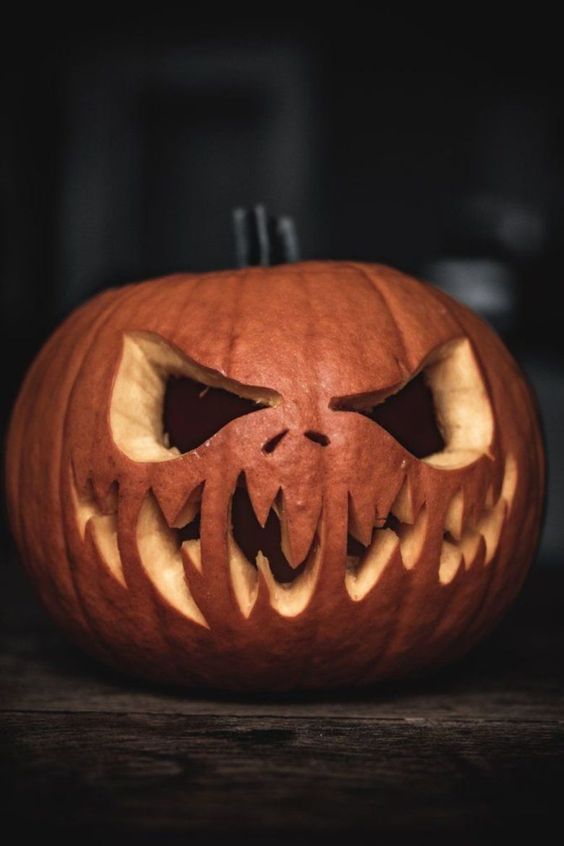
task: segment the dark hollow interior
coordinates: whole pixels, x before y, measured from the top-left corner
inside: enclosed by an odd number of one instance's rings
[[[348,532],[347,539],[347,556],[362,559],[367,549],[365,545]],[[397,534],[401,525],[400,521],[390,511],[383,525],[375,526],[372,534],[371,543],[374,538],[375,533],[383,529],[391,529]]]
[[[289,583],[295,580],[305,568],[307,559],[295,568],[291,567],[282,551],[281,544],[281,531],[280,522],[275,512],[271,509],[264,528],[260,526],[249,498],[246,488],[243,484],[236,488],[232,502],[232,528],[234,539],[248,560],[254,565],[259,549],[268,559],[273,577],[280,583]]]
[[[423,458],[442,450],[445,444],[436,420],[432,392],[425,379],[422,371],[397,393],[390,396],[383,402],[370,409],[360,409],[354,405],[354,398],[339,404],[339,410],[357,411],[368,417],[386,430],[406,449],[417,458]]]
[[[347,536],[347,556],[352,557],[358,558],[362,558],[367,548],[357,539],[349,533]]]
[[[289,431],[286,429],[276,435],[264,444],[263,450],[266,454],[270,454],[274,451],[284,438]]]
[[[227,424],[237,418],[264,408],[264,406],[222,389],[210,387],[187,377],[170,377],[167,382],[164,398],[163,419],[163,432],[168,433],[170,447],[174,446],[182,453],[192,450],[203,444]]]
[[[330,445],[330,440],[328,436],[322,433],[316,432],[318,431],[309,430],[304,433],[305,437],[313,442],[318,444],[324,447]]]
[[[198,512],[190,523],[181,528],[176,530],[177,536],[180,543],[189,540],[196,540],[200,539],[200,512]]]

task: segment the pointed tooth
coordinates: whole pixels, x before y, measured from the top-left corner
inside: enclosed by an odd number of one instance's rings
[[[88,506],[93,514],[97,514],[101,513],[98,497],[95,490],[92,477],[90,476],[85,479],[84,484],[80,486],[77,484],[75,479],[71,477],[71,486],[77,500],[82,504]]]
[[[481,534],[473,529],[467,529],[463,534],[458,545],[462,553],[465,567],[466,570],[470,569],[474,562],[478,553],[481,543],[484,543]]]
[[[185,561],[194,567],[198,572],[202,573],[201,547],[201,543],[200,539],[190,539],[192,540],[187,540],[182,543],[181,548]]]
[[[118,510],[119,498],[119,485],[117,481],[114,481],[110,486],[104,499],[102,502],[102,510],[107,514],[116,514]]]
[[[376,488],[372,490],[371,495],[372,500],[375,504],[375,512],[374,525],[381,527],[391,513],[402,522],[409,522],[407,519],[403,520],[395,513],[394,509],[397,509],[406,519],[408,516],[412,522],[418,511],[413,506],[414,501],[412,494],[413,488],[403,475],[393,487],[383,486],[381,481]]]
[[[408,525],[404,524],[400,527],[399,534],[401,546],[401,554],[403,563],[406,569],[412,569],[419,559],[425,542],[427,531],[427,508],[423,505],[413,525]]]
[[[366,547],[370,544],[372,538],[373,530],[376,520],[374,503],[372,498],[363,497],[359,497],[351,491],[349,491],[348,498],[348,532],[357,540]]]
[[[229,533],[228,540],[228,547],[230,574],[234,592],[241,611],[245,618],[249,617],[256,601],[258,593],[258,579],[257,569],[247,559],[231,535]],[[258,555],[263,555],[259,551]]]
[[[461,489],[459,489],[452,498],[447,509],[445,517],[445,530],[458,540],[461,538],[463,530],[464,504],[464,497]]]
[[[451,543],[445,540],[442,544],[439,569],[439,581],[444,585],[448,584],[455,578],[463,559],[462,553],[458,546]]]
[[[258,570],[262,575],[269,589],[269,592],[276,589],[277,585],[271,571],[269,562],[265,555],[259,550],[256,557],[256,565]]]
[[[189,495],[184,505],[180,510],[170,525],[174,528],[181,528],[190,523],[201,510],[201,504],[205,482],[201,482]]]
[[[186,525],[191,519],[184,519],[189,516],[200,499],[204,480],[200,478],[195,481],[189,478],[183,482],[178,478],[178,473],[168,479],[164,476],[153,481],[152,490],[169,527]]]
[[[270,511],[275,501],[280,489],[278,481],[270,469],[268,472],[247,469],[241,474],[244,478],[249,498],[259,524],[264,528]]]
[[[289,563],[292,563],[289,545],[289,538],[286,523],[284,519],[283,496],[282,490],[280,489],[272,505],[272,509],[275,513],[278,519],[280,525],[281,545],[282,551]],[[263,555],[262,551],[259,551],[261,555]],[[268,558],[266,560],[269,564]]]
[[[399,543],[398,536],[390,529],[383,529],[374,533],[374,539],[362,559],[358,567],[346,571],[345,578],[346,588],[353,601],[359,601],[364,598],[377,582],[392,558],[398,547]]]
[[[413,494],[413,488],[406,476],[390,509],[391,513],[403,523],[412,524],[415,522],[416,512]]]
[[[114,514],[117,512],[118,500],[118,483],[114,480],[105,481],[101,479],[91,478],[91,484],[96,503],[100,511],[104,514]]]
[[[87,486],[92,484],[91,475],[91,469],[86,451],[81,451],[77,458],[73,458],[71,465],[71,475],[75,488],[78,492],[82,492],[86,490]]]
[[[163,513],[153,496],[149,494],[145,498],[140,510],[137,525],[137,543],[142,566],[157,592],[181,614],[206,627],[207,623],[191,594],[185,571],[183,552],[177,545],[175,533],[166,527]]]
[[[494,556],[497,550],[502,529],[507,515],[508,505],[502,498],[496,507],[484,513],[476,528],[483,538],[486,545],[486,550],[485,563],[488,564]]]
[[[117,540],[117,520],[115,513],[106,515],[95,514],[89,518],[84,527],[83,539],[91,537],[100,557],[110,573],[123,587],[127,587]]]
[[[480,519],[482,515],[484,508],[488,507],[487,504],[488,497],[492,502],[492,489],[488,476],[482,475],[468,482],[464,486],[464,500],[465,504],[464,513],[464,526],[475,526]]]
[[[93,484],[92,478],[88,477],[80,488],[76,485],[73,486],[74,491],[79,501],[89,505],[93,513],[99,511],[97,499]]]
[[[318,580],[322,552],[319,548],[311,563],[297,579],[288,586],[279,584],[273,577],[268,560],[260,551],[257,555],[256,562],[258,572],[259,590],[261,580],[265,584],[271,606],[283,617],[294,617],[303,612],[311,600]]]
[[[423,489],[420,485],[416,487],[412,484],[411,488],[412,492],[412,499],[413,511],[415,515],[416,521],[420,515],[422,510],[426,507],[426,500],[423,491]]]
[[[274,506],[280,521],[282,550],[290,566],[297,567],[304,561],[310,550],[319,521],[321,509],[321,499],[320,494],[314,495],[286,489],[277,499]]]
[[[171,471],[171,461],[155,462],[149,469],[149,485],[170,527],[177,519],[193,491],[205,481],[204,469],[201,462],[178,464],[176,472]]]
[[[513,455],[509,454],[506,459],[504,471],[504,476],[501,491],[501,496],[507,503],[510,509],[515,495],[518,479],[518,473],[517,462]]]
[[[70,484],[70,490],[77,524],[82,540],[84,540],[88,524],[95,516],[99,516],[99,510],[96,505],[92,487],[91,480],[87,479],[84,487],[79,489],[72,474],[71,473]]]

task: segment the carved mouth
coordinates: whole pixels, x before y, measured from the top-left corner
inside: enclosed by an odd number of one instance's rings
[[[283,515],[282,495],[277,496],[263,525],[258,521],[243,478],[241,475],[231,500],[229,527],[229,538],[231,543],[235,543],[250,565],[258,569],[261,557],[266,560],[273,578],[281,585],[290,585],[302,575],[316,553],[319,544],[317,531],[314,535],[307,553],[301,562],[293,564],[289,553],[286,526]],[[177,524],[190,515],[189,521],[178,528],[174,529],[179,548],[187,543],[187,549],[194,554],[201,535],[201,487],[175,523]],[[199,550],[196,555],[199,561]]]
[[[261,577],[268,591],[270,603],[282,616],[293,616],[301,612],[308,603],[315,587],[321,556],[318,530],[314,532],[307,555],[300,562],[293,563],[289,550],[288,533],[281,494],[276,498],[263,525],[259,521],[255,513],[242,475],[230,501],[227,536],[227,559],[232,586],[242,614],[248,618],[256,601]],[[156,499],[152,494],[146,496],[139,515],[137,530],[137,541],[142,563],[159,590],[171,604],[194,618],[195,604],[190,593],[189,580],[186,576],[185,565],[192,566],[209,578],[202,565],[201,536],[201,500],[204,486],[200,486],[192,495],[172,525],[168,524]]]
[[[415,515],[409,507],[406,482],[386,515],[376,519],[367,545],[356,536],[360,533],[350,517],[344,576],[346,588],[352,600],[360,602],[373,588],[392,558],[398,554],[405,569],[409,570],[416,566],[424,550],[438,558],[438,581],[445,586],[453,580],[461,566],[468,570],[480,557],[487,565],[496,553],[505,519],[514,497],[517,480],[516,462],[510,455],[506,461],[503,483],[497,501],[490,486],[478,519],[468,518],[462,489],[452,496],[445,513],[441,534],[437,536],[436,517],[432,527],[425,503]],[[241,611],[246,618],[250,615],[258,596],[260,581],[265,585],[271,606],[283,616],[295,616],[306,608],[315,589],[323,557],[320,526],[314,529],[307,554],[299,561],[292,560],[289,550],[289,529],[281,495],[275,498],[263,525],[256,516],[242,476],[232,496],[227,525],[227,564],[232,586]],[[192,495],[172,524],[168,523],[154,493],[147,493],[141,507],[136,528],[137,544],[141,563],[153,585],[166,601],[184,615],[205,626],[206,622],[191,593],[187,567],[193,567],[208,579],[210,570],[202,567],[200,521],[202,484]],[[71,475],[77,525],[83,540],[89,535],[96,546],[100,557],[116,580],[127,590],[127,583],[119,549],[116,518],[118,493],[115,487],[105,502],[100,502],[91,483],[80,494]],[[219,566],[225,571],[225,562],[215,562]]]
[[[379,519],[373,530],[369,545],[365,545],[349,531],[347,542],[347,560],[345,582],[351,598],[358,601],[372,589],[392,557],[398,552],[404,567],[409,570],[416,565],[426,544],[433,542],[437,545],[439,553],[438,579],[445,586],[453,580],[462,565],[468,570],[473,566],[483,546],[484,564],[489,564],[496,553],[505,519],[514,497],[517,478],[516,462],[510,455],[506,461],[503,484],[498,499],[494,501],[493,488],[489,487],[480,516],[473,521],[465,517],[464,491],[459,490],[452,496],[445,514],[442,537],[431,537],[428,529],[429,517],[426,505],[422,506],[417,515],[411,514],[406,506],[406,491],[402,488],[388,515]]]
[[[284,525],[281,516],[284,509],[280,495],[275,501],[263,527],[258,521],[245,486],[239,484],[233,495],[231,509],[231,530],[233,538],[248,561],[256,566],[260,554],[267,559],[273,577],[279,584],[291,584],[301,575],[312,558],[318,545],[317,532],[313,539],[307,554],[301,562],[294,566],[287,551],[287,542],[284,536]]]

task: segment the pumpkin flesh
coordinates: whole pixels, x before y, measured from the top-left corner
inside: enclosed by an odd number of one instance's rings
[[[7,475],[12,526],[27,567],[53,617],[84,647],[106,661],[136,674],[195,686],[265,690],[363,684],[420,671],[464,653],[492,627],[519,590],[537,541],[543,485],[542,446],[531,392],[498,337],[469,311],[433,289],[386,267],[334,263],[307,263],[196,276],[177,275],[105,293],[74,313],[47,344],[28,375],[14,412],[8,445]]]

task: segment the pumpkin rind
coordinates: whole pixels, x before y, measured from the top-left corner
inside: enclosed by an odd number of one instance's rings
[[[331,687],[362,684],[418,672],[453,659],[470,649],[499,619],[520,589],[537,543],[544,485],[543,450],[534,402],[526,382],[501,341],[485,323],[443,293],[387,267],[334,262],[310,263],[199,275],[175,275],[103,293],[73,313],[46,344],[27,375],[14,410],[7,445],[7,488],[11,524],[26,567],[52,617],[84,648],[106,662],[137,675],[194,686],[255,690]],[[220,379],[266,390],[267,408],[235,419],[198,448],[180,456],[163,450],[143,461],[118,436],[111,404],[128,340],[143,337],[163,344]],[[412,457],[390,434],[362,415],[334,407],[335,398],[384,391],[407,382],[435,352],[467,338],[494,418],[490,445],[464,466],[441,466]],[[260,524],[273,507],[281,512],[287,560],[294,568],[309,555],[304,573],[288,586],[275,581],[263,556],[247,563],[228,530],[235,485],[244,483]],[[390,513],[402,517],[399,537],[388,529],[373,533],[377,544],[357,571],[347,567],[347,533],[367,546],[376,525]],[[197,508],[201,511],[201,542],[174,546],[175,528]],[[281,432],[287,432],[270,453],[262,448]],[[327,442],[305,437],[316,432]]]

